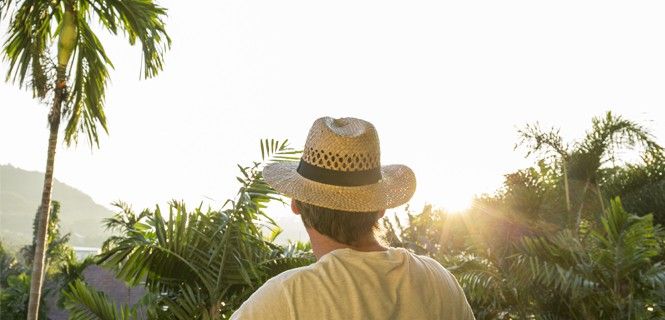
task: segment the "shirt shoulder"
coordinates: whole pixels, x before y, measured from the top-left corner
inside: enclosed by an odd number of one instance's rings
[[[233,314],[230,319],[233,320],[240,320],[263,319],[269,320],[274,319],[287,319],[292,318],[292,311],[287,298],[286,283],[293,281],[303,270],[309,268],[306,266],[285,271],[268,280],[251,295]]]

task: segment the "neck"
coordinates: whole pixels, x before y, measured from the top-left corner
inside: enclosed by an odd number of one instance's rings
[[[321,258],[324,255],[334,250],[338,249],[349,248],[353,250],[369,252],[370,251],[384,251],[388,249],[379,243],[376,239],[373,232],[350,245],[338,242],[320,233],[312,228],[305,228],[308,234],[311,242],[313,252],[317,260]]]

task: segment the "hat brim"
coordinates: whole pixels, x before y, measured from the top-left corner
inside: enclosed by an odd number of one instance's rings
[[[415,192],[416,184],[415,175],[411,169],[404,165],[389,165],[381,167],[382,179],[375,184],[360,186],[339,186],[326,184],[307,179],[297,172],[298,162],[280,162],[267,165],[263,171],[263,177],[267,183],[277,191],[288,197],[321,207],[354,212],[371,212],[396,207],[408,202]]]

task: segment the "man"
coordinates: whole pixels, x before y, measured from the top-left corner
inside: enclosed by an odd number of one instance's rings
[[[292,198],[291,207],[293,212],[300,215],[310,239],[317,262],[309,266],[286,271],[266,282],[234,313],[231,319],[341,319],[475,319],[462,289],[452,274],[431,258],[415,255],[404,249],[384,247],[375,237],[374,231],[385,210],[404,204],[412,197],[416,185],[414,173],[404,165],[381,166],[378,134],[371,123],[355,118],[334,119],[326,117],[315,121],[310,131],[300,163],[276,163],[266,166],[263,172],[265,180],[278,191]]]

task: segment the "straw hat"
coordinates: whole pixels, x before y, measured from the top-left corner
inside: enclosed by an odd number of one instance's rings
[[[412,197],[416,186],[415,176],[412,170],[404,165],[391,165],[381,166],[379,140],[375,127],[370,123],[361,119],[349,118],[334,119],[329,117],[323,117],[315,121],[310,130],[300,162],[280,162],[267,165],[263,171],[264,180],[280,193],[292,198],[321,207],[354,212],[370,212],[395,207],[405,203]]]

